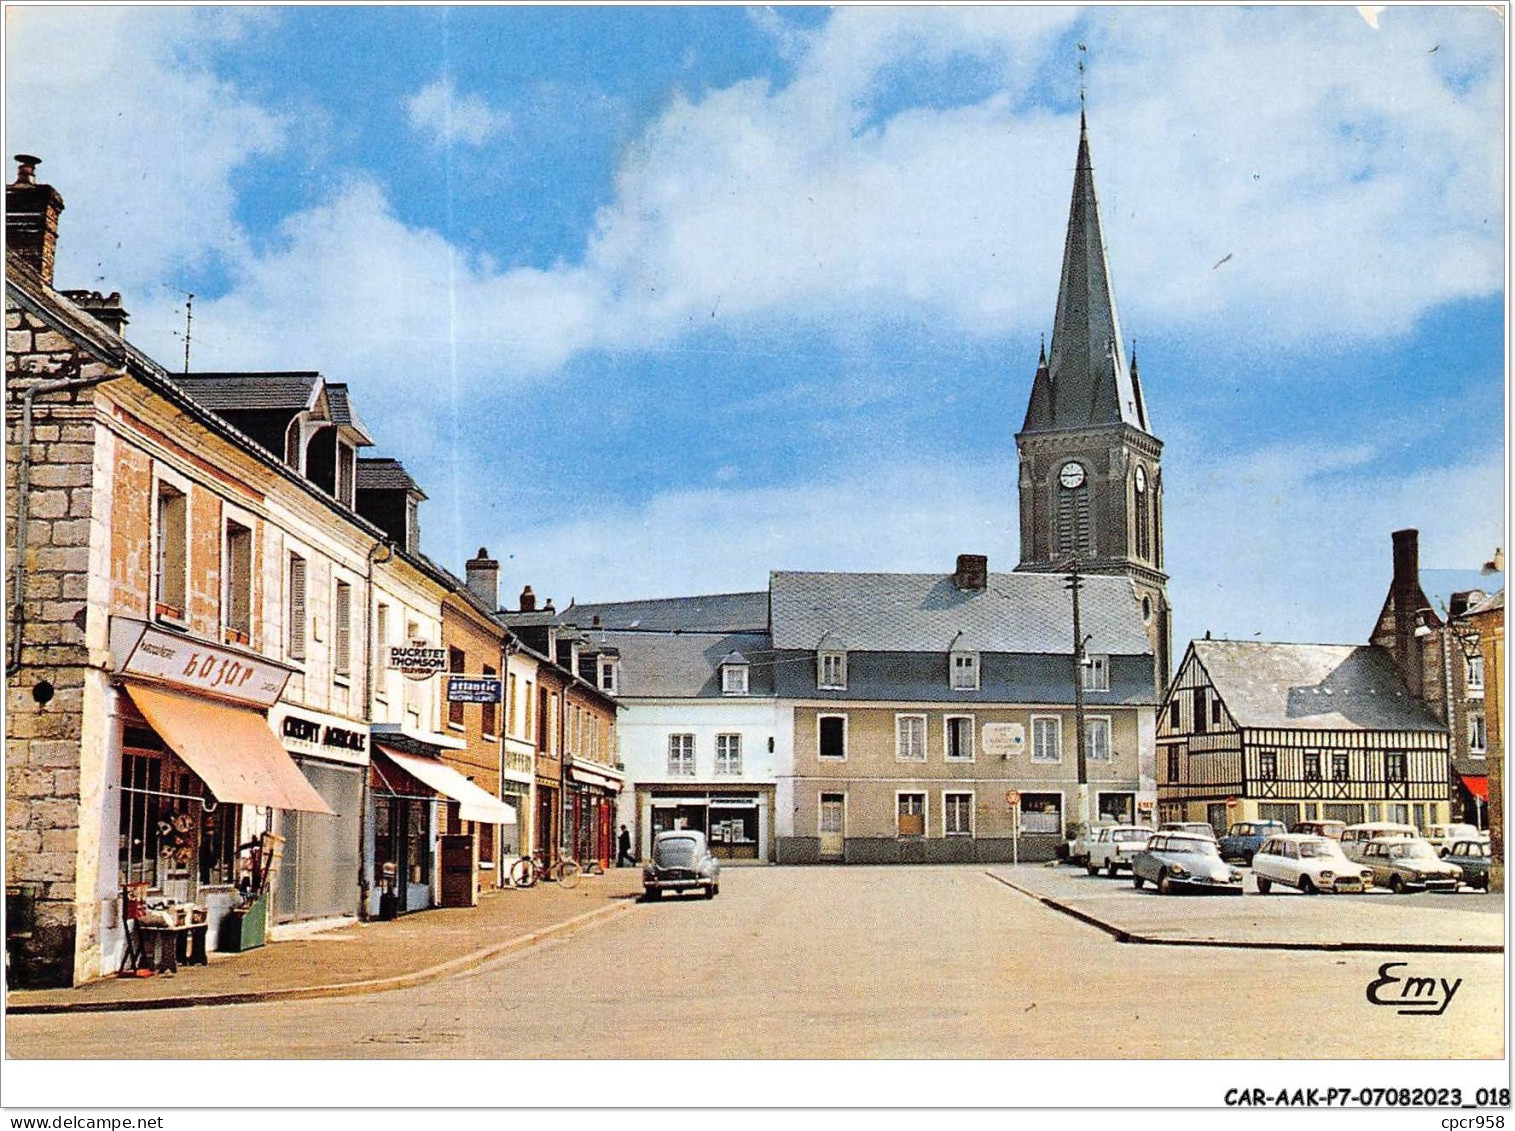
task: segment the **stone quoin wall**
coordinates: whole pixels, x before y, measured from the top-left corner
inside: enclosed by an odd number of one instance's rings
[[[73,980],[83,698],[89,654],[85,637],[95,485],[94,390],[40,395],[35,402],[23,592],[24,623],[18,669],[12,671],[7,653],[6,802],[6,878],[8,894],[15,885],[34,885],[38,898],[30,938],[17,939],[12,948],[12,972],[17,984],[68,984]],[[6,539],[8,566],[16,560],[17,490],[22,434],[22,396],[27,382],[108,375],[113,370],[29,313],[8,306],[6,317],[7,444],[6,449]],[[7,618],[14,618],[13,577],[6,573]]]

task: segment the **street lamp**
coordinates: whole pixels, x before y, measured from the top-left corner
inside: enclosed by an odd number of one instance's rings
[[[1092,636],[1082,634],[1080,601],[1081,581],[1078,559],[1074,557],[1067,563],[1069,570],[1065,587],[1072,595],[1073,661],[1073,678],[1075,713],[1078,814],[1081,829],[1086,829],[1090,822],[1088,778],[1086,750],[1084,684],[1084,669],[1091,662],[1086,658],[1085,647]]]

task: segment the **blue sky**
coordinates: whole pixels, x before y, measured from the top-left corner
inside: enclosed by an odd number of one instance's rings
[[[134,340],[165,362],[182,354],[182,289],[195,291],[196,366],[316,368],[351,385],[382,453],[402,457],[426,489],[425,549],[454,570],[482,543],[505,561],[504,587],[585,600],[764,587],[769,569],[947,570],[957,552],[987,552],[995,569],[1017,560],[1014,449],[1042,333],[1050,330],[1077,135],[1077,43],[1087,47],[1091,139],[1122,325],[1134,337],[1155,432],[1166,442],[1167,552],[1179,643],[1202,632],[1279,639],[1362,640],[1383,597],[1391,529],[1418,525],[1427,566],[1477,566],[1504,540],[1503,25],[1487,8],[1387,8],[1374,25],[1351,9],[300,8],[7,9],[7,152],[34,151],[65,198],[59,284],[123,290]]]

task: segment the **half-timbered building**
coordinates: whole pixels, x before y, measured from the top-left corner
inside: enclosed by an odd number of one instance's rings
[[[1220,831],[1237,820],[1276,819],[1291,827],[1300,820],[1337,819],[1352,823],[1384,819],[1423,827],[1448,819],[1448,735],[1436,716],[1404,686],[1392,656],[1380,647],[1200,640],[1191,643],[1159,714],[1157,734],[1160,814],[1164,820],[1204,820]]]

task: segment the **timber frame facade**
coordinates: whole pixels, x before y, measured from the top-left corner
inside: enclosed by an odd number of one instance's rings
[[[1156,736],[1159,809],[1162,820],[1208,821],[1219,830],[1238,820],[1279,819],[1291,827],[1300,820],[1337,819],[1353,823],[1374,820],[1396,820],[1421,826],[1446,820],[1448,803],[1448,743],[1445,731],[1428,726],[1384,729],[1336,725],[1250,726],[1232,710],[1192,643],[1158,715]],[[1321,695],[1316,688],[1289,687],[1283,693],[1292,697]],[[1255,645],[1263,649],[1289,645]]]

